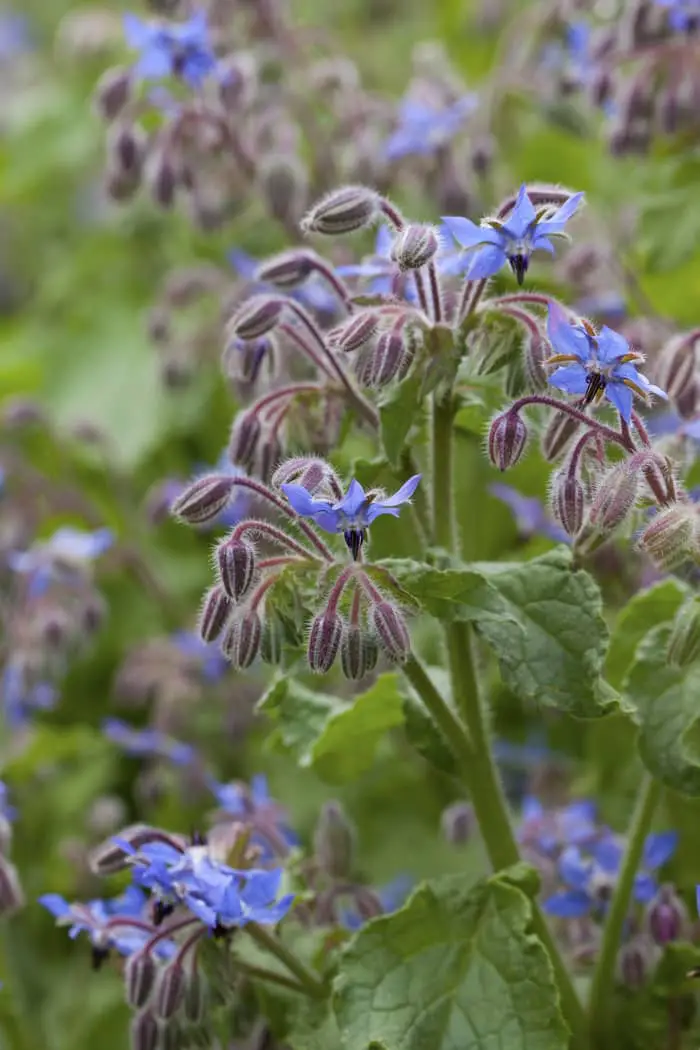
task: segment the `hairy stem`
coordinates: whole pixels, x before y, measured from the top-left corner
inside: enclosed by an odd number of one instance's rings
[[[327,990],[323,982],[291,951],[276,937],[269,930],[255,922],[247,923],[246,930],[259,946],[273,954],[290,972],[296,978],[307,994],[314,998],[326,998]]]
[[[433,534],[435,544],[452,552],[454,547],[454,538],[453,459],[453,442],[452,438],[453,410],[451,397],[440,396],[436,393],[433,398],[432,417],[432,490]]]

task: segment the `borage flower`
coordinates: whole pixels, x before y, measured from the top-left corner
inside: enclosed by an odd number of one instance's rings
[[[270,796],[266,777],[260,773],[251,778],[250,786],[243,783],[221,783],[213,777],[208,778],[207,785],[221,808],[220,817],[232,818],[252,830],[252,842],[263,849],[265,858],[276,855],[287,855],[289,848],[298,844],[298,837],[288,824],[287,814],[283,806]]]
[[[563,310],[556,303],[550,303],[547,324],[547,334],[555,354],[545,363],[562,365],[549,378],[549,384],[569,394],[580,395],[585,406],[606,397],[627,423],[631,418],[634,393],[647,401],[654,394],[667,400],[666,393],[652,383],[635,367],[645,359],[639,352],[632,351],[622,335],[603,325],[598,333],[587,323],[570,323]]]
[[[283,484],[281,487],[292,507],[299,516],[311,518],[318,527],[329,533],[343,533],[347,545],[356,561],[367,534],[367,529],[377,517],[386,514],[398,517],[400,505],[410,501],[421,479],[421,474],[412,477],[402,485],[396,493],[384,499],[378,499],[366,494],[364,488],[353,478],[345,495],[339,502],[314,499],[307,489],[297,484]]]
[[[520,190],[514,207],[506,220],[486,219],[481,226],[464,217],[452,216],[443,217],[444,224],[454,238],[470,256],[465,271],[467,279],[484,279],[495,275],[507,261],[519,284],[523,283],[532,251],[543,250],[553,254],[555,250],[550,237],[566,237],[565,228],[567,222],[575,214],[583,197],[582,193],[574,194],[547,219],[550,209],[546,207],[536,211],[523,184]]]
[[[190,765],[196,759],[196,749],[192,746],[175,740],[154,728],[138,729],[117,718],[109,717],[102,721],[102,731],[109,740],[123,748],[127,755],[140,758],[151,757],[160,757],[168,759],[177,765],[184,766]]]
[[[196,12],[188,21],[181,23],[147,22],[130,13],[124,15],[123,24],[127,45],[140,53],[135,68],[135,73],[144,80],[156,80],[170,76],[176,76],[195,89],[215,70],[217,62],[209,41],[207,20],[204,12]]]
[[[399,105],[397,126],[385,144],[384,150],[386,159],[391,162],[412,155],[429,155],[434,153],[452,139],[463,127],[467,116],[473,112],[477,102],[476,95],[466,94],[450,104],[442,106],[429,104],[410,97],[405,98]]]

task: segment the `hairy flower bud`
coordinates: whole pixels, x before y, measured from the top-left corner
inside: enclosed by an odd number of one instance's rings
[[[439,239],[437,233],[433,227],[425,225],[408,224],[398,235],[394,241],[391,250],[391,257],[402,271],[408,270],[419,269],[427,264],[437,253],[439,246]]]
[[[688,931],[688,914],[685,906],[672,885],[666,884],[661,886],[647,908],[646,915],[647,928],[654,942],[660,946],[685,938]]]
[[[311,670],[318,673],[325,673],[329,671],[337,657],[343,630],[343,621],[337,613],[327,611],[314,617],[309,634],[307,652],[308,663]]]
[[[133,1008],[138,1009],[147,1003],[156,980],[158,967],[151,954],[144,951],[137,951],[127,958],[124,968],[125,994],[128,1005]]]
[[[381,334],[372,350],[365,381],[371,387],[382,387],[399,378],[404,374],[411,359],[403,330],[392,329]]]
[[[213,523],[227,505],[232,497],[235,487],[235,479],[228,475],[209,474],[196,479],[172,502],[170,510],[172,515],[186,523],[195,525]]]
[[[249,411],[239,413],[236,417],[232,428],[228,451],[230,460],[235,464],[243,466],[250,466],[254,460],[262,432],[262,427],[257,413]]]
[[[676,503],[659,512],[641,534],[638,545],[651,559],[658,568],[666,571],[678,567],[694,552],[697,541],[697,523],[696,510],[692,505]]]
[[[163,151],[149,164],[148,179],[152,196],[156,204],[165,209],[171,208],[174,203],[178,180],[176,167],[167,152]]]
[[[198,626],[200,636],[204,642],[209,643],[216,640],[220,636],[233,609],[233,605],[222,586],[214,586],[205,595],[200,614]]]
[[[488,450],[491,461],[499,470],[503,471],[515,465],[520,459],[525,447],[528,435],[526,426],[518,412],[509,411],[498,416],[492,421],[488,437]]]
[[[100,78],[96,87],[94,97],[95,107],[99,115],[106,121],[111,121],[119,115],[130,100],[132,93],[132,79],[130,70],[122,67],[115,67],[106,70]]]
[[[341,666],[344,676],[349,679],[355,681],[362,679],[376,666],[378,655],[378,648],[375,638],[356,624],[347,624],[344,630],[341,642]]]
[[[465,845],[471,838],[476,827],[475,818],[473,807],[470,803],[463,801],[457,801],[446,808],[443,812],[441,818],[441,828],[446,841],[452,845],[458,846]]]
[[[328,338],[331,345],[344,352],[351,352],[358,349],[368,343],[377,332],[380,325],[380,315],[375,311],[369,309],[360,311],[352,316],[344,323],[331,331]]]
[[[367,187],[358,185],[342,187],[332,191],[311,208],[300,224],[305,233],[315,232],[332,236],[353,232],[371,224],[377,214],[379,202],[378,193]]]
[[[259,650],[262,631],[262,624],[260,618],[255,610],[247,610],[232,620],[223,635],[221,642],[221,650],[236,670],[243,670],[247,668],[254,662]]]
[[[113,874],[124,870],[129,867],[131,856],[111,837],[91,851],[89,858],[90,870],[95,874],[101,876]],[[119,831],[119,838],[128,843],[136,850],[146,843],[163,840],[163,832],[152,826],[141,823],[126,826]]]
[[[269,258],[259,266],[256,275],[257,280],[271,284],[282,290],[292,289],[304,282],[315,269],[315,253],[305,249],[292,249]]]
[[[557,460],[566,449],[581,424],[564,412],[556,412],[551,419],[546,428],[541,443],[541,447],[544,458],[549,462]]]
[[[159,1043],[159,1025],[150,1010],[145,1010],[136,1015],[131,1021],[130,1034],[130,1040],[131,1050],[157,1050]]]
[[[583,522],[584,506],[584,492],[582,484],[577,477],[564,470],[555,474],[552,485],[551,494],[551,503],[553,514],[568,534],[574,536],[580,531]]]
[[[667,392],[668,396],[674,401],[684,395],[695,376],[697,359],[696,354],[696,341],[688,341],[688,335],[682,334],[674,337],[667,342],[655,360],[655,377],[660,387]]]
[[[349,877],[352,871],[356,841],[356,831],[339,801],[330,800],[323,805],[314,834],[314,848],[316,860],[323,871],[334,878],[345,879]]]
[[[547,386],[547,374],[543,364],[547,354],[546,349],[547,345],[542,338],[529,336],[525,341],[524,352],[522,359],[522,366],[525,385],[528,390],[535,393],[545,390]]]
[[[265,156],[260,166],[257,179],[262,197],[272,217],[282,224],[296,225],[307,200],[308,180],[307,172],[300,159],[292,155]]]
[[[394,663],[403,663],[409,658],[411,651],[410,637],[404,617],[396,607],[387,601],[381,601],[372,606],[370,620],[378,641],[385,655]]]
[[[133,180],[137,186],[147,150],[147,139],[144,133],[138,126],[124,123],[114,125],[109,131],[107,142],[109,158],[115,174]]]
[[[256,563],[255,552],[252,546],[244,540],[238,539],[228,539],[219,544],[216,550],[216,561],[223,589],[231,600],[237,603],[241,601],[248,592],[254,578]]]
[[[682,669],[689,666],[700,658],[700,598],[694,597],[682,605],[676,614],[668,644],[667,654],[669,663]]]
[[[638,490],[638,475],[634,470],[630,470],[625,462],[615,466],[604,476],[594,496],[588,515],[588,523],[600,534],[610,535],[626,521],[636,502]]]
[[[187,980],[183,965],[176,961],[160,967],[160,969],[154,995],[154,1009],[157,1017],[166,1020],[174,1016],[184,1000]]]
[[[285,300],[278,296],[256,295],[245,301],[228,323],[228,330],[239,338],[245,340],[255,340],[265,335],[275,328],[286,305]]]

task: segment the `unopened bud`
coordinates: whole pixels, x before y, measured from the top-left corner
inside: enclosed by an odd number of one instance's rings
[[[551,497],[552,510],[555,517],[569,535],[574,536],[580,531],[583,522],[584,506],[584,492],[582,484],[577,477],[564,470],[555,475],[552,486]]]
[[[156,204],[163,208],[167,209],[173,206],[178,181],[176,169],[170,158],[164,153],[155,159],[151,168],[149,182],[152,195]]]
[[[181,963],[176,961],[161,967],[154,995],[154,1007],[157,1017],[166,1020],[174,1016],[184,999],[186,987],[186,973]]]
[[[356,841],[356,832],[339,801],[327,801],[323,807],[314,834],[314,844],[315,856],[322,870],[330,876],[340,879],[348,878],[352,871]]]
[[[442,831],[446,841],[452,845],[459,846],[465,845],[473,835],[476,826],[473,807],[470,803],[463,801],[457,801],[446,808],[443,812],[441,818]]]
[[[278,434],[273,432],[266,435],[264,439],[259,444],[257,452],[257,472],[259,477],[262,482],[267,484],[272,476],[273,476],[282,455],[282,446]]]
[[[361,310],[342,325],[329,332],[329,342],[340,350],[346,352],[355,351],[369,342],[379,329],[380,321],[380,315],[373,310]]]
[[[248,467],[254,460],[261,434],[262,428],[258,414],[254,412],[239,412],[234,421],[228,449],[230,459],[235,464]]]
[[[121,67],[109,68],[104,72],[97,84],[94,98],[97,111],[101,117],[107,121],[115,119],[121,112],[130,100],[132,93],[132,78],[129,70]]]
[[[325,673],[329,671],[337,657],[343,630],[343,621],[337,613],[328,611],[319,615],[313,620],[308,638],[307,657],[309,666],[312,671],[319,673]]]
[[[360,680],[368,674],[376,665],[378,657],[378,647],[374,637],[355,624],[348,624],[344,630],[340,649],[342,671],[345,677],[354,681]]]
[[[266,614],[263,626],[260,644],[260,656],[263,662],[274,666],[280,664],[283,656],[286,634],[284,623],[278,613],[270,609]]]
[[[611,534],[626,521],[636,502],[638,490],[638,475],[624,463],[612,468],[603,478],[594,496],[588,515],[588,522],[597,532],[607,535]]]
[[[425,225],[409,224],[398,234],[391,248],[391,257],[397,264],[401,271],[419,269],[427,264],[437,253],[439,246],[439,239],[437,233],[433,227]]]
[[[256,274],[256,279],[262,282],[269,283],[282,290],[293,289],[306,280],[315,268],[315,255],[310,251],[303,249],[294,249],[269,258],[260,265]]]
[[[247,300],[229,322],[229,330],[239,338],[246,340],[252,340],[257,339],[265,335],[275,328],[286,305],[285,300],[277,296],[257,295]]]
[[[198,966],[196,966],[188,973],[183,1008],[184,1014],[187,1020],[194,1024],[201,1022],[204,1016],[206,1001],[206,985],[205,980]]]
[[[305,233],[314,232],[333,236],[354,232],[371,224],[378,211],[378,196],[374,190],[364,186],[348,186],[334,190],[313,206],[302,221],[301,226]]]
[[[198,628],[200,636],[204,642],[209,643],[214,641],[220,636],[233,609],[232,602],[225,592],[224,588],[220,586],[214,586],[206,593],[200,614]]]
[[[577,420],[563,412],[556,412],[548,424],[541,441],[541,447],[544,458],[549,462],[553,462],[558,459],[565,450],[580,426]]]
[[[367,377],[368,381],[367,385],[374,387],[383,387],[399,377],[405,367],[405,360],[408,355],[407,345],[402,330],[392,329],[383,333],[377,340],[376,344],[371,353],[371,363],[368,368]]]
[[[112,127],[109,132],[108,143],[109,156],[117,174],[138,179],[142,168],[146,150],[147,142],[146,136],[138,126],[127,124],[119,124]]]
[[[258,653],[262,634],[262,625],[256,610],[247,610],[241,615],[233,619],[224,633],[221,642],[222,652],[236,669],[243,670],[249,667],[254,661]]]
[[[248,592],[254,578],[256,563],[255,552],[252,546],[244,540],[238,539],[224,540],[216,549],[216,560],[222,585],[229,598],[239,603]]]
[[[0,855],[0,916],[5,916],[21,908],[24,903],[24,895],[21,887],[16,869],[4,856]]]
[[[411,651],[410,638],[404,617],[395,606],[386,601],[380,601],[372,607],[370,619],[380,645],[386,656],[394,663],[403,663],[409,658]]]
[[[488,173],[492,165],[495,152],[495,140],[490,136],[483,136],[476,141],[472,147],[470,159],[472,168],[475,174],[480,177],[485,177]]]
[[[499,470],[503,471],[515,465],[520,459],[525,447],[528,435],[526,426],[518,412],[509,411],[498,416],[492,421],[488,438],[488,450],[491,461]]]
[[[159,1042],[159,1025],[150,1010],[139,1012],[132,1020],[130,1030],[130,1040],[131,1050],[157,1050]]]
[[[157,970],[157,965],[150,953],[146,951],[136,951],[127,960],[124,967],[125,992],[128,1005],[133,1008],[140,1008],[147,1003],[156,980]]]
[[[297,157],[288,155],[268,157],[263,160],[258,175],[258,183],[262,197],[272,217],[282,224],[296,224],[306,204],[308,187],[308,176],[305,167]]]
[[[646,919],[649,932],[655,943],[660,946],[685,938],[688,931],[688,911],[672,885],[667,884],[660,887],[656,895],[650,903],[647,910]]]
[[[670,664],[680,668],[685,668],[700,658],[700,598],[695,597],[682,605],[676,614],[668,644],[668,660]]]
[[[228,475],[209,474],[198,478],[181,493],[173,502],[170,509],[172,515],[189,524],[198,525],[214,522],[230,501],[235,489],[235,479]]]
[[[625,943],[620,949],[617,960],[618,975],[622,983],[629,988],[636,989],[643,987],[647,979],[653,959],[653,945],[645,935],[637,935]]]
[[[656,380],[661,388],[666,391],[670,398],[674,401],[685,393],[694,377],[696,369],[696,341],[689,341],[687,335],[682,334],[674,337],[663,347],[655,361],[655,374]]]
[[[132,859],[132,855],[123,849],[120,844],[111,838],[96,847],[89,855],[89,863],[90,869],[95,875],[103,876],[117,873],[128,868]],[[120,830],[118,838],[128,843],[135,851],[147,843],[162,840],[163,833],[156,828],[146,824],[141,823],[128,826]]]
[[[658,569],[669,570],[677,567],[693,553],[696,543],[696,510],[692,505],[676,503],[658,513],[642,533],[638,545],[652,560]]]
[[[528,337],[525,342],[522,364],[524,378],[527,389],[535,393],[547,389],[547,375],[544,366],[544,362],[546,355],[546,344],[540,337]]]

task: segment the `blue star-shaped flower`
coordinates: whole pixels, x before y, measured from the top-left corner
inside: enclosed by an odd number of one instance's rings
[[[103,720],[102,730],[106,737],[124,749],[126,753],[135,757],[159,756],[167,758],[177,765],[186,766],[192,762],[196,753],[192,746],[173,740],[154,728],[138,729],[119,719],[110,717]]]
[[[210,45],[206,13],[197,11],[188,21],[181,23],[147,22],[130,13],[124,14],[123,25],[128,47],[140,53],[135,68],[136,74],[144,80],[156,80],[175,75],[193,88],[197,88],[216,69],[217,61]]]
[[[529,258],[533,251],[543,250],[553,254],[555,250],[550,237],[565,236],[565,224],[575,214],[583,197],[582,193],[574,194],[547,219],[548,208],[536,211],[523,184],[520,190],[514,207],[505,221],[496,219],[486,220],[484,225],[478,225],[466,218],[454,216],[443,217],[443,222],[454,238],[470,256],[465,274],[468,280],[492,277],[507,261],[510,265],[518,282],[522,284],[529,265]]]
[[[564,364],[549,377],[549,383],[569,394],[580,395],[586,405],[606,397],[626,421],[630,420],[634,394],[646,399],[655,394],[665,399],[667,395],[638,371],[636,365],[643,361],[642,355],[632,351],[623,336],[604,325],[597,334],[589,325],[571,324],[561,308],[556,303],[550,303],[547,327],[548,338],[555,353],[546,363]]]
[[[364,489],[356,480],[352,480],[343,499],[335,503],[327,500],[314,499],[305,487],[297,484],[283,484],[281,487],[292,507],[299,516],[311,518],[318,527],[329,533],[343,533],[347,544],[356,560],[366,536],[366,530],[377,517],[386,514],[398,517],[400,505],[409,502],[421,479],[421,475],[414,475],[393,495],[382,500],[374,500],[366,496]]]
[[[464,125],[465,119],[476,107],[476,96],[468,93],[450,104],[440,107],[409,97],[405,98],[399,106],[397,126],[386,142],[384,148],[385,158],[389,161],[395,161],[409,155],[429,155],[434,153],[454,137]]]
[[[294,894],[278,897],[284,870],[249,869],[232,872],[227,882],[222,883],[213,890],[195,899],[189,900],[188,904],[193,913],[212,929],[244,926],[251,922],[273,926],[286,916],[294,901]]]
[[[555,857],[566,847],[574,847],[588,846],[600,837],[601,831],[596,819],[597,813],[595,802],[588,800],[575,800],[563,806],[550,809],[545,808],[540,800],[532,796],[527,796],[523,801],[521,812],[521,821],[517,831],[518,841],[533,848],[550,857]]]

